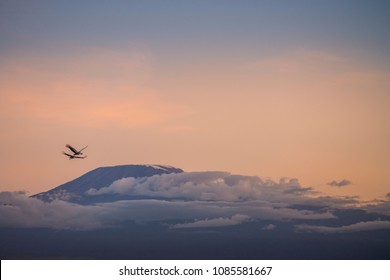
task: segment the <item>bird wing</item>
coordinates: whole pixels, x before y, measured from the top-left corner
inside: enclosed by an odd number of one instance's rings
[[[79,151],[78,153],[79,153],[88,147],[88,145],[86,146]]]
[[[88,156],[73,156],[73,158],[82,159],[84,159]]]
[[[74,154],[77,154],[79,152],[77,150],[68,144],[66,144],[66,147],[70,149]]]

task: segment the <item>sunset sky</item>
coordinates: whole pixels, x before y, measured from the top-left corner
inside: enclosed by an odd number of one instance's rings
[[[0,146],[1,191],[25,190],[32,194],[48,190],[101,166],[128,164],[167,164],[189,171],[225,171],[275,180],[285,177],[298,179],[301,185],[331,195],[359,196],[363,199],[384,198],[390,191],[390,6],[389,0],[362,1],[358,0],[324,1],[123,1],[86,1],[0,0]],[[78,148],[89,145],[86,159],[69,161],[62,153],[68,143]]]

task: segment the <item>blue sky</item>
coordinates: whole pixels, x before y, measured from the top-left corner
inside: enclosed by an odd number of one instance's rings
[[[228,51],[243,47],[249,51],[257,51],[261,48],[272,50],[294,46],[316,47],[325,45],[332,48],[363,50],[370,49],[378,53],[388,52],[390,45],[388,29],[390,25],[390,10],[388,1],[109,1],[1,1],[1,49],[46,49],[62,47],[78,47],[82,45],[107,45],[111,47],[129,43],[144,44],[155,50],[176,49],[195,51],[199,48],[208,48],[214,46]]]

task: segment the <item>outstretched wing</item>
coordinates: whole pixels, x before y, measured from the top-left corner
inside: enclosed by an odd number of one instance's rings
[[[86,146],[80,150],[79,151],[78,153],[80,153],[85,149],[89,146],[88,145]]]
[[[78,152],[76,149],[68,144],[66,144],[66,147],[70,149],[74,154],[77,154]]]
[[[84,159],[88,156],[73,156],[73,158],[82,159]]]
[[[74,156],[67,153],[63,152],[63,154],[69,157],[74,157]]]

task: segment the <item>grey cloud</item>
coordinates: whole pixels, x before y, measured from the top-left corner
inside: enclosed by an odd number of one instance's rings
[[[327,183],[329,186],[336,187],[342,187],[347,186],[352,184],[352,182],[348,180],[344,179],[340,181],[339,182],[335,180],[332,181]]]
[[[176,224],[171,227],[175,229],[190,228],[211,227],[220,227],[237,225],[242,223],[251,219],[250,217],[246,215],[236,214],[231,217],[225,218],[222,217],[210,219],[201,220],[197,220],[193,222],[190,223]]]
[[[100,228],[120,226],[125,221],[157,221],[166,222],[170,220],[196,220],[217,219],[223,217],[235,217],[230,222],[237,221],[236,218],[244,216],[250,217],[254,220],[288,220],[292,219],[301,220],[326,219],[335,218],[332,213],[328,212],[321,213],[314,211],[293,209],[286,205],[264,201],[227,202],[223,201],[184,201],[180,200],[170,201],[152,199],[142,200],[125,200],[93,205],[81,205],[59,200],[47,202],[18,193],[0,193],[0,227],[44,227],[60,229],[89,230]]]
[[[312,190],[314,189],[310,187],[301,188],[303,187],[297,187],[295,188],[291,188],[287,190],[284,191],[284,193],[289,194],[302,194],[310,192],[313,193],[318,193]]]
[[[68,192],[69,191],[63,190],[58,190],[58,191],[48,194],[47,193],[47,197],[48,201],[61,200],[65,201],[69,201],[72,199],[78,200],[81,199],[81,196],[77,194]]]
[[[158,221],[180,219],[213,219],[221,217],[232,216],[237,214],[249,216],[255,219],[285,220],[294,219],[300,220],[323,219],[327,219],[336,218],[329,212],[320,213],[313,211],[292,209],[292,208],[276,206],[271,203],[261,202],[221,202],[199,201],[174,201],[152,200],[128,200],[101,204],[107,211],[112,213],[118,219],[125,219],[149,221]]]
[[[386,200],[384,201],[373,201],[373,203],[362,206],[362,210],[363,209],[368,212],[373,213],[377,213],[390,216],[390,200]]]
[[[319,233],[344,233],[348,232],[367,231],[386,229],[390,229],[390,221],[383,221],[377,220],[379,221],[373,221],[359,222],[354,224],[338,227],[319,226],[305,225],[298,225],[295,227],[297,231],[318,232]]]
[[[59,200],[54,201],[51,203],[46,203],[38,199],[29,197],[21,192],[0,192],[0,226],[17,227],[45,227],[67,229],[91,229],[100,228],[102,224],[99,218],[99,213],[102,209],[97,206],[84,206],[70,203]]]

